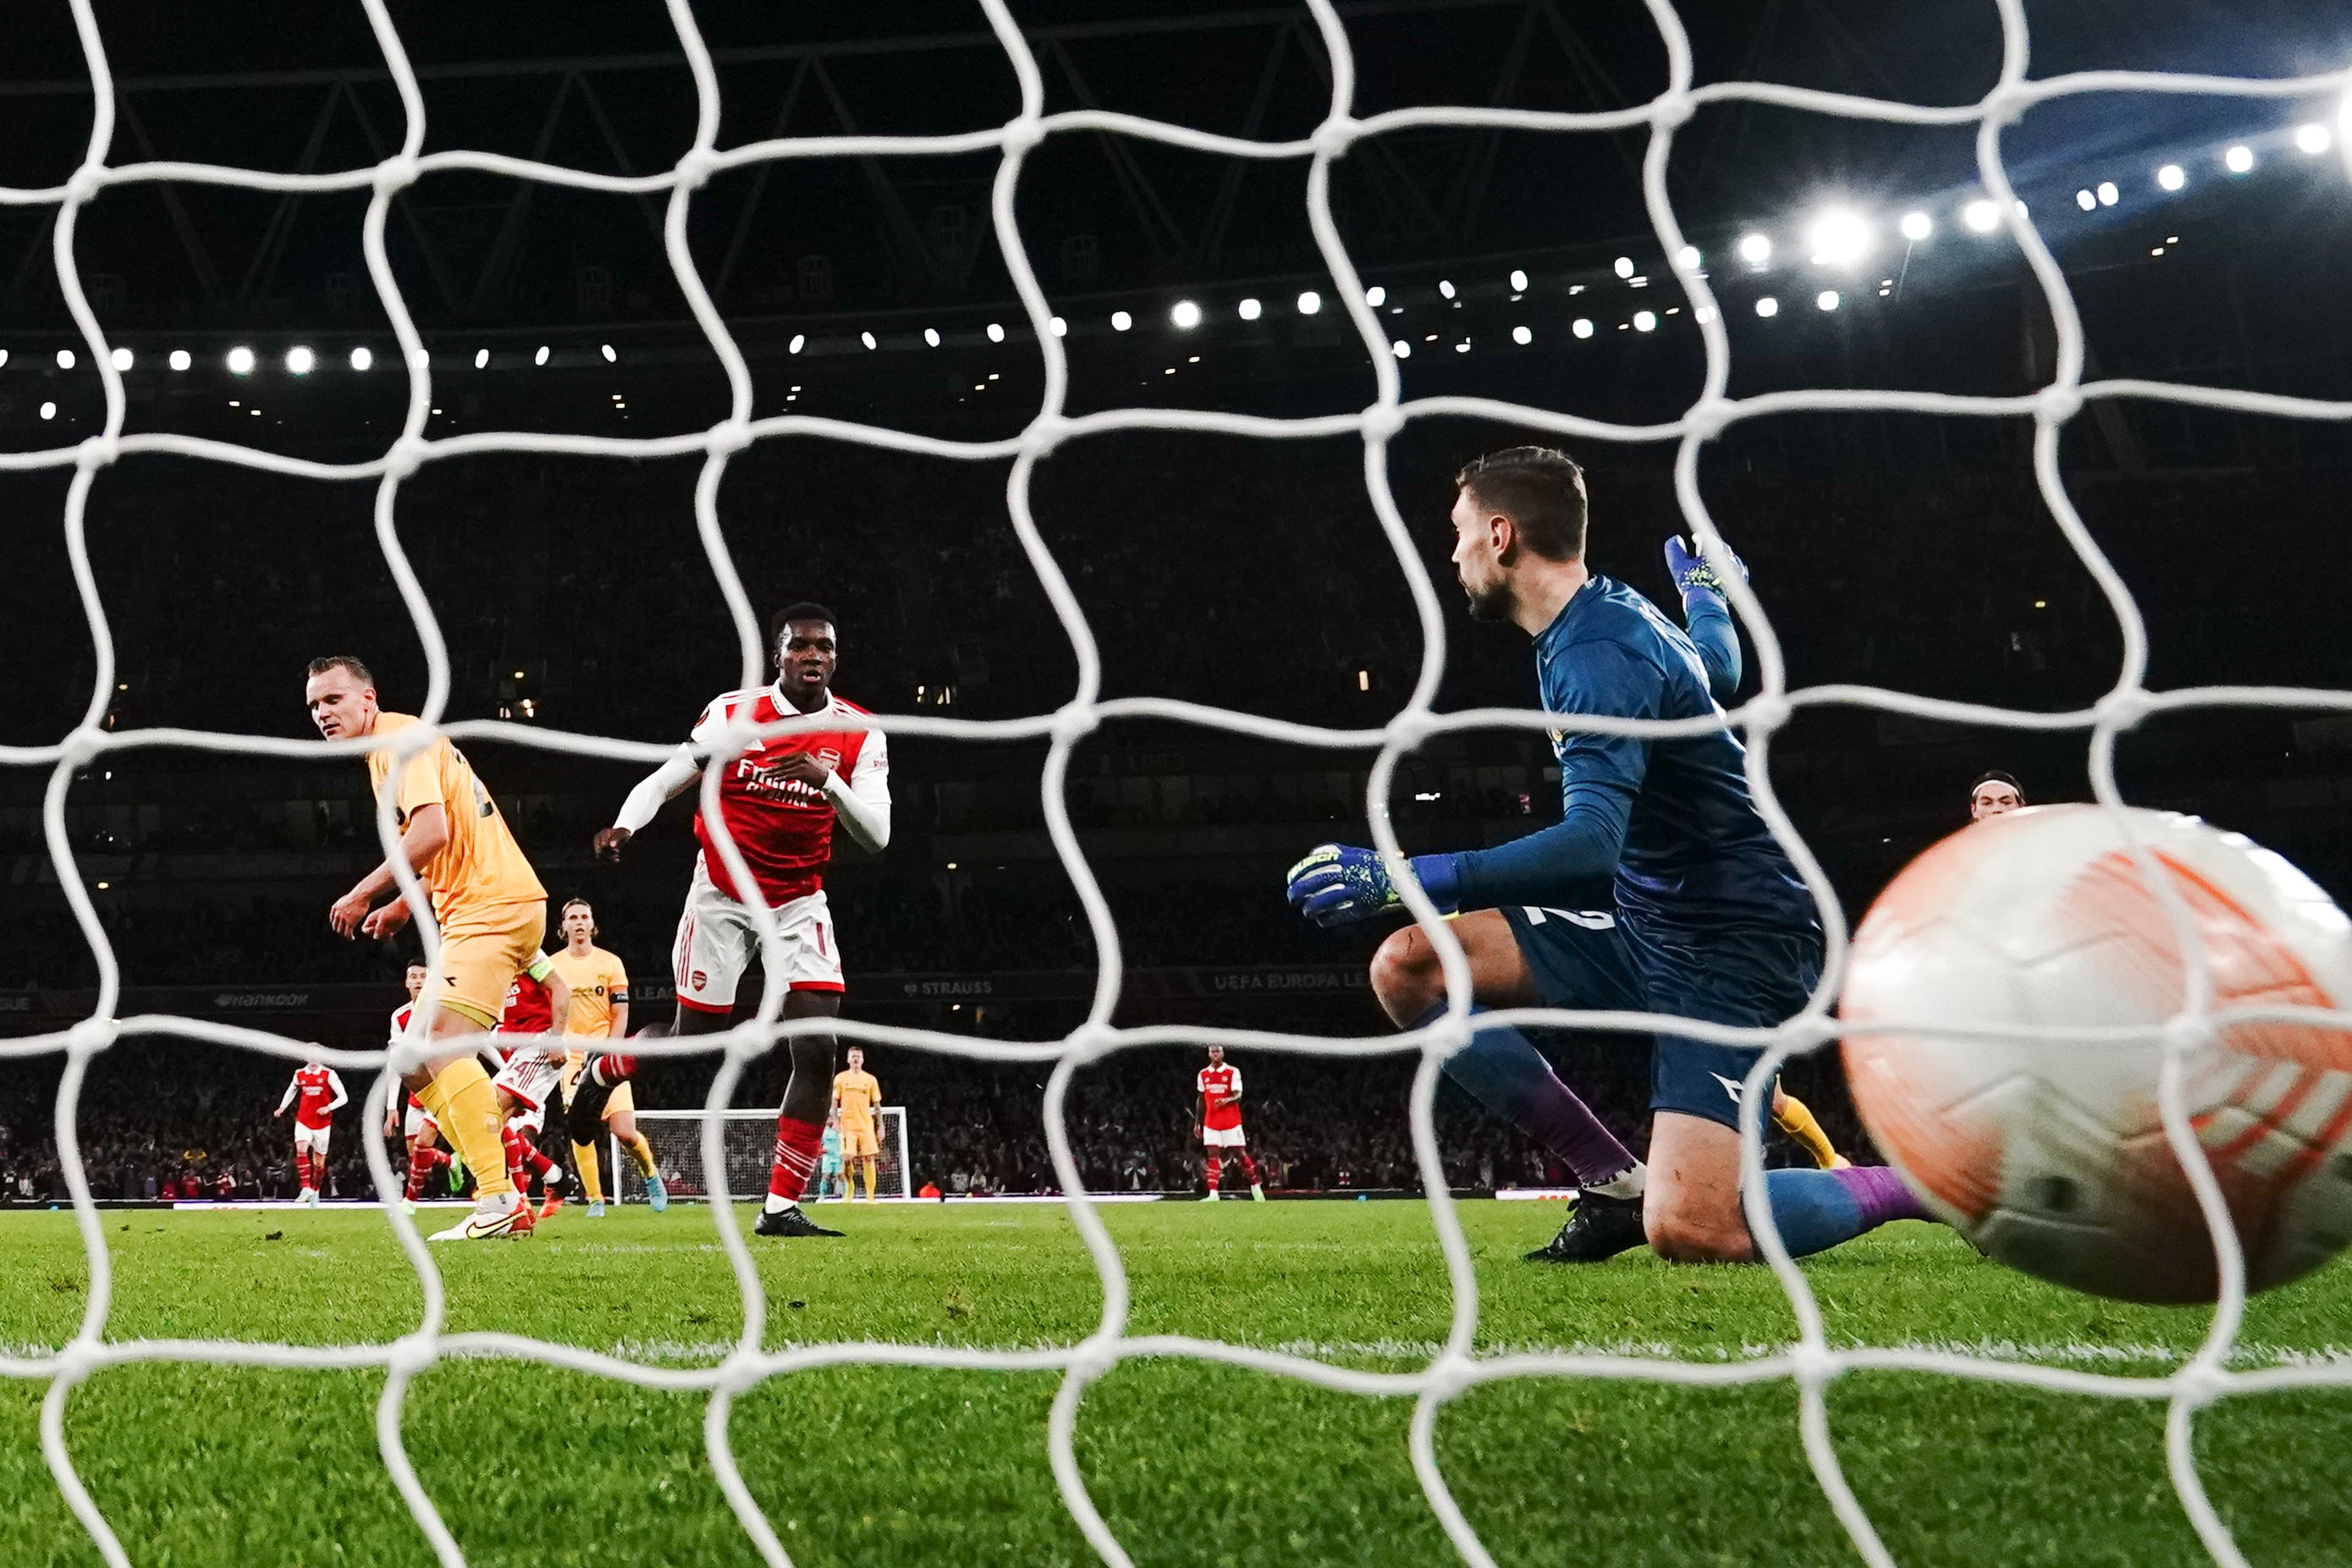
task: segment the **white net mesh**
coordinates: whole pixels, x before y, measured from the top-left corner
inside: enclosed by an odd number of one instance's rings
[[[1572,727],[1653,736],[1692,733],[1697,724],[1596,720],[1517,710],[1432,711],[1447,647],[1439,602],[1385,481],[1388,445],[1410,419],[1471,415],[1598,442],[1674,442],[1685,525],[1711,553],[1722,546],[1697,493],[1698,454],[1735,421],[1790,411],[1895,411],[2033,421],[2037,484],[2054,520],[2122,626],[2125,656],[2111,690],[2082,712],[2027,713],[1848,685],[1790,690],[1780,644],[1755,596],[1730,573],[1734,607],[1759,650],[1761,691],[1731,717],[1747,736],[1753,791],[1821,902],[1831,956],[1811,1007],[1777,1030],[1738,1030],[1688,1020],[1535,1010],[1482,1015],[1493,1023],[1649,1030],[1767,1049],[1750,1088],[1788,1057],[1831,1041],[1847,932],[1825,879],[1773,794],[1767,764],[1772,738],[1800,706],[1848,704],[1947,721],[2086,732],[2096,798],[2116,808],[2115,737],[2156,713],[2221,705],[2352,710],[2352,694],[2281,687],[2145,688],[2147,627],[2130,594],[2075,513],[2059,471],[2059,434],[2088,398],[2141,398],[2287,417],[2352,420],[2352,404],[2133,380],[2084,381],[2084,331],[2063,276],[2011,188],[2001,134],[2028,107],[2071,95],[2136,91],[2304,99],[2343,90],[2348,73],[2261,79],[2107,70],[2032,79],[2023,0],[1996,0],[2004,45],[1999,80],[1975,103],[1941,108],[1739,80],[1695,87],[1689,39],[1670,0],[1647,0],[1669,64],[1669,85],[1647,103],[1611,112],[1553,112],[1465,106],[1414,108],[1356,119],[1350,42],[1330,0],[1306,0],[1331,66],[1329,111],[1309,137],[1258,142],[1097,110],[1045,115],[1038,64],[1003,0],[979,1],[1021,85],[1022,111],[1007,123],[950,136],[789,138],[719,150],[719,80],[687,0],[667,7],[698,96],[694,145],[669,171],[623,178],[469,150],[426,153],[424,98],[383,0],[363,3],[406,117],[399,152],[369,169],[309,176],[164,161],[110,167],[116,99],[90,0],[73,0],[96,105],[86,160],[62,187],[0,190],[0,204],[55,205],[54,256],[60,289],[104,385],[105,433],[72,447],[0,455],[5,469],[72,468],[63,527],[98,665],[84,720],[57,745],[0,747],[0,763],[51,768],[44,811],[47,845],[100,976],[93,1015],[68,1030],[0,1044],[0,1057],[63,1054],[55,1136],[88,1255],[90,1291],[79,1333],[54,1356],[0,1357],[0,1374],[48,1382],[40,1424],[45,1457],[68,1502],[110,1564],[129,1559],[78,1476],[65,1440],[66,1401],[99,1368],[160,1358],[281,1367],[389,1367],[376,1424],[383,1463],[444,1563],[465,1561],[403,1448],[402,1413],[413,1377],[452,1354],[531,1359],[661,1389],[706,1389],[708,1456],[742,1526],[768,1563],[790,1560],[739,1474],[728,1437],[733,1400],[764,1379],[817,1362],[1062,1371],[1047,1431],[1053,1469],[1067,1510],[1108,1563],[1129,1559],[1088,1498],[1072,1442],[1087,1387],[1128,1356],[1188,1356],[1413,1403],[1412,1463],[1430,1506],[1468,1563],[1492,1561],[1451,1495],[1433,1443],[1443,1405],[1483,1382],[1540,1375],[1713,1385],[1791,1379],[1801,1393],[1802,1448],[1820,1485],[1865,1561],[1892,1562],[1841,1470],[1830,1440],[1824,1387],[1853,1369],[1902,1369],[2169,1404],[2166,1448],[2172,1483],[2208,1552],[2225,1565],[2243,1561],[2201,1486],[2189,1436],[2195,1412],[2223,1396],[2299,1385],[2352,1385],[2352,1364],[2229,1370],[2244,1300],[2242,1257],[2179,1093],[2180,1055],[2217,1018],[2352,1020],[2294,1008],[2212,1012],[2201,964],[2168,1044],[2161,1102],[2169,1142],[2189,1172],[2221,1259],[2221,1300],[2198,1354],[2166,1377],[2149,1380],[1931,1351],[1834,1348],[1764,1205],[1756,1092],[1742,1097],[1748,1218],[1796,1315],[1799,1339],[1774,1353],[1724,1364],[1545,1354],[1473,1358],[1477,1286],[1433,1139],[1432,1105],[1442,1059],[1468,1037],[1469,976],[1459,947],[1409,877],[1399,882],[1444,958],[1452,1010],[1424,1030],[1398,1037],[1319,1040],[1250,1031],[1112,1027],[1123,972],[1118,934],[1073,831],[1062,788],[1072,749],[1107,717],[1165,719],[1316,747],[1380,746],[1366,801],[1376,841],[1402,871],[1387,801],[1398,760],[1433,735],[1478,727]],[[1009,517],[1077,656],[1076,695],[1055,713],[995,723],[886,716],[873,728],[950,738],[1050,737],[1043,800],[1053,844],[1086,909],[1100,960],[1088,1020],[1063,1040],[1021,1045],[825,1020],[824,1030],[989,1060],[1051,1062],[1043,1110],[1055,1171],[1102,1282],[1101,1322],[1076,1346],[1024,1352],[879,1344],[763,1352],[766,1298],[730,1204],[712,1206],[743,1306],[737,1348],[715,1369],[665,1370],[520,1335],[444,1333],[444,1291],[434,1261],[396,1205],[386,1212],[424,1288],[417,1330],[391,1343],[326,1347],[211,1341],[107,1341],[110,1263],[76,1140],[76,1104],[90,1060],[126,1034],[184,1036],[299,1060],[316,1052],[285,1037],[184,1017],[117,1017],[121,972],[75,864],[63,809],[73,774],[111,750],[162,745],[289,758],[359,757],[360,747],[182,729],[104,730],[115,653],[87,549],[84,510],[95,475],[127,453],[168,453],[314,478],[376,481],[376,536],[428,658],[429,693],[403,752],[429,742],[450,688],[447,647],[394,522],[399,486],[420,465],[460,454],[521,452],[628,457],[704,453],[695,505],[700,540],[735,623],[746,686],[761,680],[761,642],[715,508],[728,459],[753,441],[790,433],[967,461],[1010,457]],[[1676,421],[1635,428],[1479,397],[1400,399],[1400,375],[1333,219],[1329,166],[1364,139],[1420,127],[1489,127],[1558,133],[1646,128],[1645,205],[1664,256],[1685,254],[1665,176],[1676,133],[1701,104],[1742,101],[1902,125],[1975,125],[1980,182],[2028,261],[2056,329],[2053,380],[2030,396],[1813,390],[1728,399],[1729,345],[1705,276],[1676,261],[1706,352],[1701,395]],[[1124,1266],[1080,1180],[1062,1115],[1072,1074],[1110,1052],[1181,1040],[1293,1051],[1418,1054],[1411,1132],[1453,1292],[1450,1334],[1422,1370],[1381,1375],[1215,1341],[1128,1334]],[[1378,731],[1340,731],[1158,698],[1102,700],[1095,638],[1031,514],[1034,464],[1061,443],[1142,427],[1278,439],[1360,434],[1370,499],[1416,604],[1425,653],[1409,702]],[[1039,412],[1017,438],[970,444],[801,415],[752,420],[750,371],[688,255],[686,218],[696,191],[716,172],[776,159],[970,153],[999,152],[993,225],[1045,373]],[[1024,159],[1045,137],[1083,131],[1137,137],[1223,157],[1307,161],[1307,211],[1318,250],[1372,364],[1379,398],[1360,413],[1285,420],[1159,409],[1064,416],[1066,362],[1013,216]],[[332,465],[168,433],[123,435],[126,394],[75,266],[77,217],[107,187],[153,181],[210,182],[273,192],[370,190],[362,238],[369,274],[403,350],[410,391],[403,433],[379,459]],[[383,230],[393,197],[431,172],[469,170],[613,193],[666,193],[665,248],[679,286],[729,382],[730,414],[706,431],[648,440],[495,433],[427,440],[430,366],[387,259]],[[644,1045],[646,1054],[725,1053],[708,1105],[728,1106],[743,1067],[792,1031],[772,980],[753,1019],[723,1036]],[[477,720],[441,732],[651,764],[665,748]],[[405,1049],[327,1053],[347,1070],[408,1065]],[[2201,953],[2167,879],[2146,875],[2190,953]],[[727,1120],[713,1114],[701,1129],[707,1167],[723,1172]],[[437,943],[419,886],[404,873],[401,888],[429,943]],[[398,1192],[381,1140],[370,1139],[369,1160],[382,1191]],[[390,1074],[380,1074],[366,1115],[380,1120]],[[735,755],[753,736],[723,735],[713,754]],[[1876,1026],[1949,1034],[1939,1019]]]
[[[775,1116],[767,1111],[731,1110],[719,1116],[724,1175],[714,1184],[704,1163],[703,1124],[709,1112],[638,1110],[635,1123],[654,1152],[656,1166],[674,1199],[707,1199],[714,1191],[750,1194],[764,1190],[775,1142]],[[908,1168],[908,1131],[905,1107],[885,1106],[877,1109],[877,1197],[903,1199],[911,1196]],[[609,1144],[606,1178],[614,1197],[622,1202],[644,1201],[647,1192],[642,1176],[615,1137]],[[862,1182],[846,1154],[837,1166],[822,1168],[808,1188],[811,1198],[842,1196],[835,1178]]]

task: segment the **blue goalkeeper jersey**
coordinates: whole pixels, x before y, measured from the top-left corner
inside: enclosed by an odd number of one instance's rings
[[[824,1131],[821,1148],[822,1158],[838,1162],[842,1154],[842,1134],[836,1126],[827,1125]]]
[[[1700,735],[1659,738],[1554,730],[1551,738],[1561,773],[1563,823],[1511,843],[1458,857],[1463,908],[1522,904],[1554,904],[1611,871],[1616,906],[1649,931],[1671,937],[1740,929],[1815,930],[1819,926],[1812,898],[1758,811],[1744,776],[1745,749],[1727,727]],[[1737,688],[1738,648],[1726,611],[1711,598],[1696,598],[1690,635],[1670,622],[1642,593],[1596,572],[1536,640],[1538,685],[1547,711],[1669,720],[1721,713],[1713,692]]]

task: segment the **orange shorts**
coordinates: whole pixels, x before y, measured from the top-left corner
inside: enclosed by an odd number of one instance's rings
[[[512,979],[540,953],[546,925],[544,901],[465,910],[442,926],[439,957],[434,967],[435,988],[443,1006],[488,1029],[498,1024]]]

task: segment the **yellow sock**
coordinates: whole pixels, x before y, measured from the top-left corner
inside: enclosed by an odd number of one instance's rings
[[[877,1177],[877,1163],[870,1158],[863,1162],[863,1176],[867,1201],[873,1201],[876,1196]]]
[[[643,1176],[651,1178],[656,1173],[657,1168],[650,1143],[640,1130],[625,1142],[625,1145],[630,1152]]]
[[[1807,1105],[1794,1096],[1783,1092],[1773,1109],[1773,1121],[1781,1131],[1804,1147],[1818,1167],[1828,1169],[1837,1161],[1837,1153]]]
[[[477,1058],[470,1053],[439,1071],[430,1089],[440,1100],[436,1121],[474,1169],[478,1197],[491,1197],[513,1192],[507,1176],[499,1108],[490,1079]]]
[[[576,1166],[588,1203],[600,1205],[604,1203],[599,1158],[594,1144],[573,1144],[572,1149]]]

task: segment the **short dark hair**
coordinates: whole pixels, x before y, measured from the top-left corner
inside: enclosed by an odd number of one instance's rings
[[[374,685],[374,678],[371,670],[358,656],[348,654],[333,654],[313,659],[307,667],[306,678],[315,677],[336,668],[343,668],[362,684],[371,686]]]
[[[822,622],[838,630],[838,621],[828,607],[811,601],[799,601],[786,606],[776,612],[770,622],[768,642],[772,649],[777,645],[788,626],[794,622]]]
[[[2025,794],[2018,779],[2011,773],[1999,769],[1990,769],[1979,776],[1969,785],[1969,793],[1972,800],[1978,789],[1989,782],[2004,782],[2017,791],[2021,802],[2024,801]]]
[[[1587,496],[1581,468],[1570,456],[1559,449],[1529,445],[1503,449],[1473,461],[1455,475],[1456,485],[1472,497],[1474,503],[1508,516],[1529,551],[1546,559],[1563,561],[1579,559],[1584,551],[1587,518]]]

